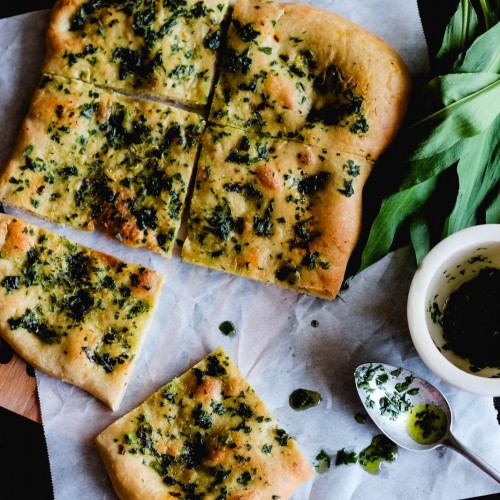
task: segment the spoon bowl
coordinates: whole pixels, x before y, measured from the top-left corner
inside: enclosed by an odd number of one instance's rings
[[[442,446],[450,447],[464,456],[487,473],[498,482],[500,482],[500,472],[488,464],[456,440],[452,433],[452,413],[450,405],[443,394],[434,386],[409,370],[382,363],[366,363],[357,367],[354,376],[357,390],[367,412],[379,429],[396,444],[411,451],[426,451]]]

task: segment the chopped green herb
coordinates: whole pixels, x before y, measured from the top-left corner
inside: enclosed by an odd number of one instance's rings
[[[319,473],[324,473],[328,471],[331,466],[331,458],[332,458],[326,451],[322,449],[315,458],[316,462],[314,464],[315,470]]]
[[[264,454],[268,454],[271,453],[273,445],[265,444],[262,447],[262,451]]]
[[[357,455],[354,451],[348,452],[344,449],[346,448],[343,448],[337,452],[335,461],[335,465],[337,466],[341,465],[345,465],[357,463],[358,457]]]
[[[256,30],[251,23],[246,23],[248,24],[242,25],[237,19],[233,19],[233,23],[237,32],[241,39],[245,42],[251,42],[255,40],[258,36],[260,32]]]
[[[320,172],[320,173],[313,175],[305,177],[300,181],[297,187],[298,191],[303,194],[310,196],[314,195],[316,192],[324,189],[331,175],[329,172]]]
[[[8,293],[19,288],[20,280],[20,276],[7,276],[2,280],[1,284],[7,291]]]

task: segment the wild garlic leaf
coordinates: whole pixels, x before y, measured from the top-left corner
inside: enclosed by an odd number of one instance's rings
[[[478,24],[478,18],[470,0],[461,0],[459,4],[456,12],[452,17],[445,31],[442,45],[436,56],[436,60],[455,60],[462,52],[468,48],[474,39]]]
[[[479,134],[488,127],[500,112],[500,75],[494,75],[487,73],[477,74],[452,74],[439,77],[439,87],[443,95],[443,101],[450,103],[429,115],[412,126],[411,129],[422,128],[415,133],[428,133],[428,138],[420,143],[411,155],[409,160],[415,160],[430,157],[447,149],[460,140]],[[465,93],[481,83],[485,86],[469,94]],[[467,80],[474,79],[472,83]]]
[[[429,199],[437,185],[438,176],[435,176],[408,189],[395,193],[383,201],[381,208],[374,221],[371,228],[366,245],[362,253],[360,270],[364,269],[383,257],[390,251],[396,233],[402,223],[411,215],[421,208]]]
[[[409,171],[401,185],[400,190],[408,189],[417,184],[439,174],[457,162],[470,139],[465,139],[455,143],[449,148],[428,158],[417,159],[411,160]]]
[[[411,242],[414,249],[417,266],[421,262],[430,249],[431,245],[430,238],[430,226],[423,214],[419,210],[415,215],[411,216],[409,225]]]
[[[442,46],[434,61],[429,83],[423,88],[416,104],[423,118],[400,135],[400,165],[410,168],[396,191],[385,198],[371,226],[361,257],[360,271],[385,256],[392,248],[396,237],[402,227],[409,229],[411,240],[417,261],[420,262],[437,239],[464,227],[478,223],[500,223],[500,166],[499,162],[500,120],[500,26],[500,0],[460,0],[458,8],[447,27]],[[472,7],[479,4],[480,11]],[[482,15],[480,23],[476,14]],[[449,207],[441,206],[450,202]]]
[[[444,106],[450,106],[468,97],[473,98],[479,95],[482,90],[492,84],[500,80],[500,75],[488,73],[461,73],[459,74],[449,74],[435,79],[437,86],[436,90],[441,95],[441,101]]]
[[[462,61],[458,61],[454,67],[454,71],[465,73],[485,72],[486,73],[500,73],[500,22],[476,39],[466,53],[465,57]]]
[[[468,147],[458,163],[457,170],[459,181],[459,189],[455,205],[445,226],[443,237],[449,235],[457,231],[476,224],[478,211],[490,193],[497,193],[500,188],[500,115],[485,132],[471,139]]]
[[[486,211],[485,222],[491,224],[500,224],[500,189],[497,194],[493,199],[489,206],[487,207]]]
[[[484,19],[486,29],[490,28],[500,21],[500,0],[479,0],[479,4],[481,8]]]

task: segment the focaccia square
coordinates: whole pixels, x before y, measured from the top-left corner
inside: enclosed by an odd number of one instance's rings
[[[194,164],[199,136],[204,128],[204,122],[200,115],[155,102],[135,99],[108,92],[77,80],[45,75],[33,97],[30,109],[24,121],[15,147],[0,179],[0,199],[6,203],[53,221],[92,231],[96,225],[108,235],[132,247],[145,247],[169,257],[172,253],[173,243],[179,228],[186,195]]]
[[[207,130],[202,139],[202,147],[191,205],[187,238],[182,247],[182,260],[227,272],[291,288],[297,291],[329,299],[335,298],[342,284],[347,263],[357,241],[361,224],[362,188],[374,163],[362,157],[340,152],[324,147],[320,148],[229,128],[213,127]]]
[[[87,82],[130,93],[170,100],[194,106],[206,106],[213,82],[217,55],[222,37],[222,25],[228,6],[228,0],[58,0],[54,6],[47,34],[47,49],[43,72],[80,79]]]
[[[141,405],[105,429],[95,440],[117,494],[123,499],[202,498],[207,500],[226,499],[240,500],[289,498],[298,485],[310,478],[313,472],[292,438],[278,424],[235,365],[222,349],[218,348],[195,366],[154,393]]]
[[[228,46],[222,55],[221,72],[216,88],[210,115],[211,122],[219,125],[230,126],[282,138],[292,139],[310,145],[329,148],[375,160],[393,139],[405,113],[410,86],[410,78],[406,66],[396,52],[380,39],[355,24],[332,13],[300,3],[280,3],[264,0],[237,0],[228,34]]]
[[[19,355],[36,368],[52,376],[86,390],[114,410],[118,409],[141,348],[163,279],[158,273],[138,265],[123,262],[115,258],[74,243],[48,230],[37,227],[10,215],[0,214],[0,335]]]

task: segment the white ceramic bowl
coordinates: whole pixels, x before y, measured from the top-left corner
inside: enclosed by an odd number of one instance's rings
[[[426,365],[440,378],[454,387],[476,394],[490,396],[500,396],[499,368],[485,368],[475,373],[470,370],[468,361],[450,351],[442,349],[445,342],[442,329],[438,322],[433,320],[433,304],[437,304],[440,311],[451,292],[455,290],[463,283],[473,278],[482,268],[489,267],[500,268],[500,224],[485,224],[471,227],[450,235],[435,246],[427,255],[418,268],[411,283],[408,299],[407,310],[408,323],[412,340],[418,353]]]

